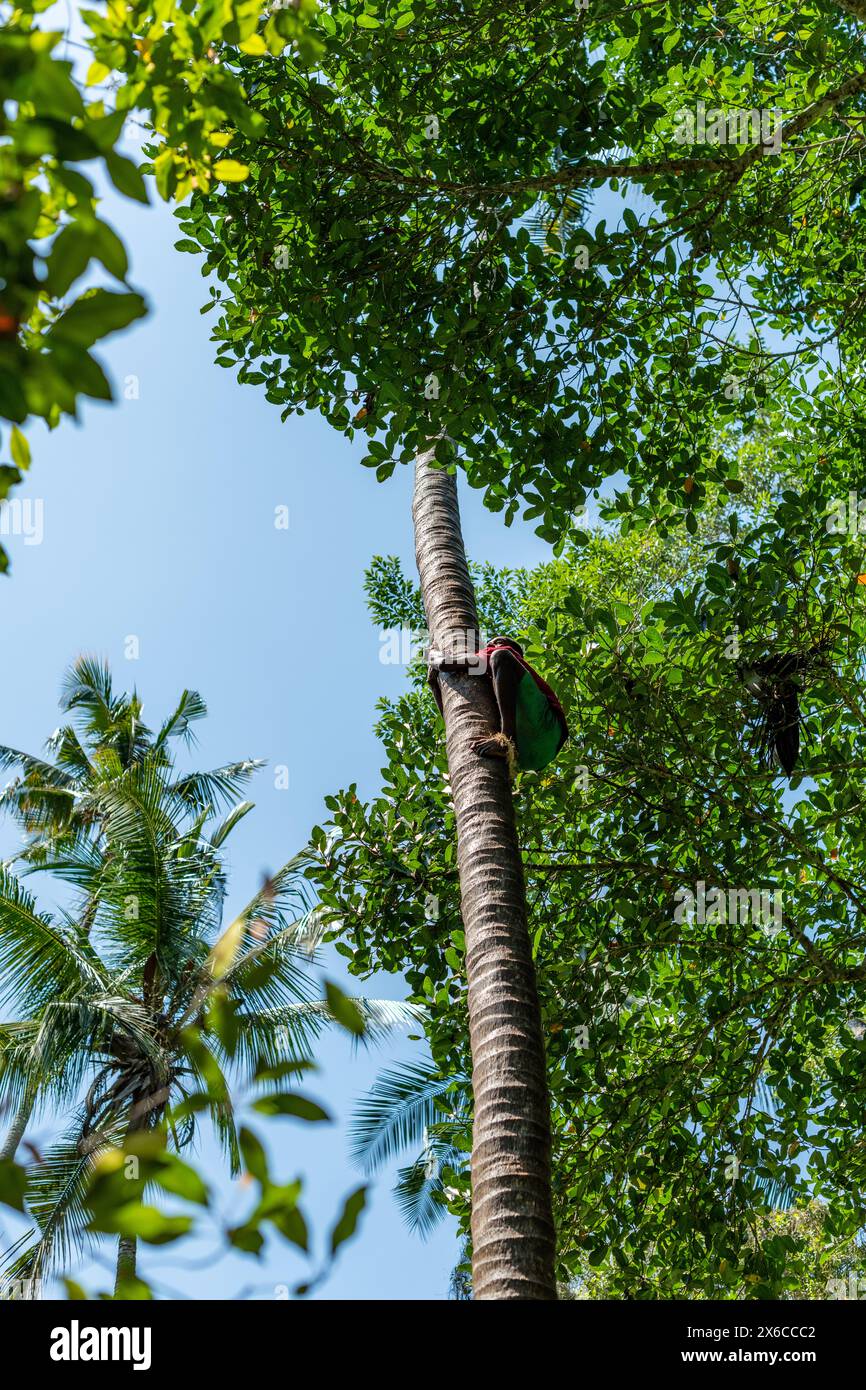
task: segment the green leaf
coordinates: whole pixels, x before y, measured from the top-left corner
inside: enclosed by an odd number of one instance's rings
[[[152,1175],[155,1182],[164,1190],[196,1204],[207,1206],[210,1200],[208,1188],[198,1172],[175,1155],[166,1153],[162,1155],[158,1162],[154,1165]]]
[[[335,1254],[339,1247],[353,1235],[356,1229],[359,1218],[366,1205],[367,1186],[362,1185],[347,1197],[342,1212],[331,1233],[330,1242],[331,1256]]]
[[[265,1243],[264,1237],[254,1225],[246,1225],[228,1229],[227,1234],[229,1242],[235,1247],[249,1254],[258,1255]]]
[[[154,1297],[153,1290],[145,1281],[136,1276],[123,1275],[117,1283],[114,1295],[114,1299],[118,1301],[152,1301]]]
[[[344,1028],[355,1036],[363,1036],[366,1027],[363,1016],[354,1001],[346,995],[337,985],[330,981],[325,981],[325,995],[329,1011],[335,1020]]]
[[[246,1170],[264,1186],[269,1182],[269,1176],[267,1160],[264,1148],[255,1134],[243,1126],[239,1133],[239,1143]]]
[[[320,1105],[297,1093],[277,1093],[262,1097],[253,1102],[252,1109],[267,1116],[291,1117],[300,1119],[306,1122],[330,1122],[331,1117]]]
[[[149,202],[145,180],[137,165],[130,160],[116,153],[105,154],[105,164],[111,180],[118,192],[137,201],[145,204]]]
[[[86,1229],[99,1233],[134,1236],[148,1243],[160,1245],[172,1242],[189,1233],[193,1224],[192,1218],[187,1216],[168,1216],[152,1206],[133,1201],[101,1212],[93,1216]]]
[[[215,162],[213,166],[213,171],[218,180],[225,182],[241,182],[248,178],[250,171],[249,166],[239,161],[232,159],[223,159]]]
[[[52,325],[49,336],[87,347],[114,332],[121,330],[137,319],[144,316],[146,309],[142,296],[134,293],[118,293],[96,288],[81,297]]]
[[[25,1211],[24,1197],[27,1185],[27,1174],[25,1169],[17,1164],[11,1159],[0,1159],[0,1202],[19,1211]]]
[[[95,253],[108,271],[118,280],[125,280],[128,270],[128,259],[124,245],[112,228],[103,222],[98,222],[95,231]]]
[[[31,454],[29,442],[17,426],[13,424],[10,439],[10,449],[13,461],[19,470],[25,471],[31,466]]]
[[[62,297],[74,282],[84,273],[95,251],[94,238],[74,223],[63,228],[54,240],[47,262],[47,286],[51,294],[56,297]]]

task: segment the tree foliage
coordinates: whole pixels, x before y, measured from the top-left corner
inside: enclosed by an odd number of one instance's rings
[[[532,520],[559,558],[533,575],[478,576],[486,623],[516,633],[564,697],[576,736],[550,775],[520,780],[519,803],[556,1122],[561,1279],[602,1267],[615,1293],[775,1296],[790,1289],[797,1233],[754,1220],[778,1191],[825,1203],[822,1239],[848,1241],[863,1222],[861,856],[863,580],[858,507],[864,456],[862,368],[864,25],[861,0],[779,4],[531,4],[350,0],[317,8],[283,54],[271,49],[267,18],[236,34],[204,9],[201,38],[214,26],[219,67],[244,90],[243,120],[226,113],[220,129],[233,178],[200,181],[180,215],[183,250],[202,253],[219,362],[289,415],[312,408],[367,446],[363,461],[384,480],[435,434],[442,462],[456,462],[492,509]],[[356,971],[405,970],[416,1001],[428,1003],[427,1036],[443,1083],[467,1074],[465,996],[450,796],[428,696],[418,690],[383,708],[379,729],[389,755],[382,794],[363,806],[353,787],[331,799],[332,836],[316,831],[323,905],[341,918],[340,943]],[[798,698],[809,734],[790,785],[766,764],[767,714],[744,672],[780,656],[798,661]],[[678,888],[781,893],[781,931],[753,920],[674,919]],[[118,25],[126,104],[154,107],[140,43],[156,11],[135,5]],[[387,562],[370,579],[377,619],[420,626],[417,598]],[[152,156],[175,170],[176,133],[157,120]],[[446,1181],[449,1203],[465,1220],[468,1178],[457,1170]],[[582,509],[597,496],[609,530],[594,536]],[[194,76],[203,50],[196,40],[180,66]],[[844,527],[826,524],[853,491]]]
[[[109,401],[113,395],[106,374],[90,350],[108,335],[126,327],[145,312],[144,300],[127,285],[128,257],[122,241],[99,213],[94,181],[79,166],[97,166],[123,195],[147,203],[146,185],[136,163],[116,149],[125,119],[100,101],[86,102],[74,79],[72,63],[57,53],[63,35],[38,28],[34,19],[44,4],[0,7],[0,82],[3,102],[0,112],[0,420],[4,424],[2,446],[9,456],[0,466],[0,499],[5,498],[31,463],[31,448],[20,427],[33,417],[55,427],[64,415],[77,416],[80,397]],[[76,283],[97,263],[117,288],[98,286],[75,292]],[[7,555],[0,549],[0,569],[7,569]]]
[[[862,705],[863,590],[849,576],[854,542],[802,519],[792,481],[741,457],[737,466],[754,480],[735,511],[720,496],[710,500],[696,538],[677,544],[601,530],[583,547],[533,572],[476,575],[487,631],[513,631],[563,699],[574,733],[554,769],[518,780],[517,805],[545,1027],[555,1128],[554,1169],[563,1285],[588,1265],[604,1267],[608,1288],[629,1296],[775,1296],[796,1286],[795,1234],[755,1239],[757,1215],[787,1201],[825,1203],[827,1241],[852,1239],[863,1222],[863,1133],[858,1106],[864,1066],[861,806],[864,770]],[[450,797],[434,707],[416,671],[417,689],[382,706],[378,728],[387,756],[381,793],[365,805],[351,787],[328,800],[332,821],[317,835],[323,903],[334,915],[337,946],[360,976],[379,968],[404,971],[417,1002],[429,1006],[425,1029],[442,1084],[467,1074],[465,984]],[[769,651],[807,652],[823,643],[799,695],[806,726],[798,768],[790,783],[760,757],[762,707],[743,678],[750,664]],[[370,576],[376,619],[389,625],[418,624],[417,600],[399,580],[395,563],[379,561]],[[469,1177],[458,1162],[442,1177],[452,1209],[466,1221]],[[699,894],[701,884],[726,896],[700,916],[678,890]],[[762,919],[750,894],[763,891],[778,915]]]
[[[310,22],[317,58],[223,53],[223,62],[242,76],[260,123],[254,136],[238,130],[228,148],[250,175],[236,186],[196,191],[181,216],[184,250],[204,253],[203,272],[213,274],[218,360],[284,410],[320,409],[337,429],[367,438],[365,462],[385,478],[439,430],[451,437],[466,476],[509,521],[520,510],[557,546],[577,529],[575,513],[605,480],[627,476],[617,509],[629,525],[663,527],[692,518],[709,484],[738,492],[737,453],[718,447],[719,422],[750,430],[767,403],[817,419],[813,458],[829,488],[837,488],[862,462],[858,310],[864,251],[861,209],[863,74],[857,20],[827,2],[796,10],[728,4],[713,10],[675,4],[576,8],[565,0],[520,7],[401,3],[381,13],[356,2],[320,8]],[[823,402],[834,372],[846,389]]]

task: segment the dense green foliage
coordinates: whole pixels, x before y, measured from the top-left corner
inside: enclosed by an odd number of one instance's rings
[[[12,458],[0,464],[0,499],[4,498],[30,465],[31,449],[19,426],[35,416],[55,427],[63,415],[76,415],[80,396],[110,401],[113,393],[103,370],[89,350],[107,336],[144,314],[144,299],[126,288],[128,262],[125,248],[113,229],[98,215],[94,182],[77,166],[97,163],[122,194],[146,203],[146,184],[135,163],[116,150],[124,120],[99,101],[87,104],[73,78],[71,62],[56,55],[62,35],[36,28],[34,14],[45,5],[0,6],[0,391],[0,421],[3,425],[2,447]],[[96,261],[123,289],[96,287],[75,295],[72,287]],[[7,567],[7,556],[0,548],[0,570]]]
[[[590,545],[532,573],[478,571],[478,592],[488,631],[515,631],[562,698],[574,733],[554,768],[519,778],[516,792],[555,1115],[555,1177],[563,1284],[601,1264],[609,1291],[632,1296],[725,1296],[746,1288],[765,1298],[799,1286],[795,1237],[772,1229],[755,1242],[756,1212],[818,1197],[827,1207],[826,1244],[851,1239],[863,1223],[863,1129],[859,1098],[864,1075],[863,854],[862,590],[848,578],[854,542],[803,522],[792,526],[791,478],[753,486],[736,512],[709,506],[697,538],[685,545],[598,533]],[[405,971],[417,1002],[428,1004],[426,1031],[440,1080],[458,1082],[468,1071],[462,939],[447,776],[433,702],[420,686],[382,709],[378,730],[388,756],[382,793],[364,805],[353,787],[328,800],[333,822],[313,835],[321,863],[322,900],[339,922],[338,945],[359,975],[378,968]],[[760,756],[761,707],[743,684],[742,670],[769,650],[806,651],[827,640],[802,683],[801,704],[807,726],[797,773],[788,785]],[[379,561],[369,575],[372,613],[380,625],[421,625],[417,599],[392,562]],[[717,920],[678,913],[677,889],[763,890],[780,910],[766,922],[728,899]],[[450,1151],[436,1172],[437,1196],[467,1220],[468,1173]],[[458,1085],[445,1092],[431,1131],[465,1153],[470,1115],[452,1132]]]
[[[432,0],[234,8],[159,0],[94,16],[95,81],[119,71],[118,111],[139,108],[153,126],[150,154],[160,194],[183,198],[181,250],[204,254],[218,358],[288,415],[311,408],[366,444],[365,462],[384,480],[432,435],[493,509],[533,520],[558,557],[535,574],[477,572],[486,626],[515,632],[562,696],[575,732],[555,767],[516,786],[535,949],[548,1039],[562,1283],[586,1280],[587,1263],[614,1296],[779,1295],[801,1286],[811,1258],[847,1249],[863,1224],[863,707],[863,565],[858,489],[863,485],[864,70],[862,1],[713,5]],[[467,1221],[465,995],[452,811],[432,701],[417,688],[381,711],[388,765],[382,794],[364,806],[352,787],[329,800],[333,825],[313,833],[322,903],[354,972],[403,970],[424,1017],[434,1065],[421,1108],[430,1163],[403,1186],[415,1215],[443,1201]],[[32,287],[32,224],[13,216],[15,270],[27,298],[8,316],[44,335],[25,363],[35,382],[67,353],[74,398],[93,341],[112,326],[100,294],[43,323],[37,306],[70,286]],[[126,266],[67,167],[68,147],[42,133],[12,205],[35,210],[37,175],[66,191],[45,212],[82,271],[94,254],[120,279]],[[775,653],[803,660],[800,697],[810,735],[790,785],[761,757],[761,711],[741,671]],[[18,158],[20,121],[54,132],[61,120],[106,153],[124,118],[58,102],[57,66],[28,34],[14,35],[13,60],[37,73],[35,105],[19,107],[2,158]],[[779,921],[677,914],[677,890],[775,893]],[[424,627],[416,593],[391,562],[378,561],[369,576],[373,615],[379,624]],[[821,1221],[780,1224],[770,1214],[780,1201],[821,1201]],[[606,531],[591,535],[582,507],[601,490]],[[40,413],[38,392],[5,414]],[[0,350],[18,358],[31,344],[14,336]],[[14,435],[17,469],[27,447]]]
[[[387,8],[358,3],[322,6],[309,21],[318,52],[267,56],[222,49],[262,124],[226,147],[249,176],[227,189],[198,189],[182,214],[183,251],[203,251],[216,315],[217,360],[284,410],[320,409],[337,429],[367,435],[366,462],[383,480],[433,434],[493,509],[534,519],[561,559],[534,575],[478,576],[488,630],[514,630],[563,695],[576,735],[552,772],[519,784],[518,800],[556,1116],[561,1278],[609,1262],[618,1293],[781,1293],[795,1278],[788,1232],[754,1240],[754,1211],[784,1193],[826,1202],[828,1238],[849,1239],[862,1221],[861,1038],[846,1025],[861,1000],[862,598],[858,518],[834,531],[825,517],[863,476],[860,301],[864,271],[862,14],[858,4],[751,5],[470,6],[405,2]],[[354,970],[404,969],[416,998],[429,1004],[427,1032],[442,1081],[468,1074],[452,810],[429,699],[420,691],[383,710],[380,731],[389,755],[383,795],[365,808],[352,789],[329,802],[339,840],[317,831],[324,904],[338,913]],[[740,678],[740,667],[782,652],[798,656],[811,737],[789,789],[761,757],[761,709]],[[677,887],[781,893],[781,931],[752,920],[675,920]],[[424,627],[417,599],[390,565],[371,578],[377,621]],[[441,1192],[465,1219],[469,1177],[450,1159]],[[589,543],[583,504],[600,489],[612,533]],[[693,544],[673,539],[681,521]]]
[[[452,438],[458,461],[489,505],[511,517],[521,507],[557,545],[575,530],[575,512],[598,485],[624,471],[631,486],[617,507],[633,526],[665,526],[695,510],[710,482],[738,491],[737,457],[718,446],[718,421],[750,429],[767,401],[796,414],[818,411],[813,457],[831,489],[854,476],[862,458],[859,299],[864,270],[862,122],[864,75],[857,25],[830,2],[792,10],[771,4],[756,18],[751,6],[607,5],[578,10],[566,0],[510,8],[405,2],[383,12],[361,3],[322,6],[311,23],[318,55],[255,56],[221,49],[223,63],[243,76],[260,124],[253,137],[238,130],[228,149],[250,176],[230,188],[196,192],[181,216],[185,251],[200,249],[219,283],[213,290],[219,360],[289,413],[316,407],[339,429],[368,435],[366,462],[383,478],[440,429]],[[712,118],[683,145],[684,112],[696,116],[699,104],[745,116],[739,143],[699,143]],[[838,367],[845,392],[826,407],[820,396]],[[753,138],[751,112],[768,113],[766,131]],[[778,152],[762,142],[779,130]]]

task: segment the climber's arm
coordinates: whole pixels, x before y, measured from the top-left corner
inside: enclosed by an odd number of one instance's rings
[[[516,719],[518,687],[524,674],[524,669],[509,649],[503,647],[493,651],[490,658],[490,672],[499,713],[499,730],[516,747]]]
[[[440,712],[443,713],[443,707],[439,673],[463,674],[469,672],[477,674],[484,674],[484,670],[479,666],[478,653],[468,653],[458,656],[446,656],[431,647],[428,654],[427,680]]]

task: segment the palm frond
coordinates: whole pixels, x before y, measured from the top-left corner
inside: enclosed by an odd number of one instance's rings
[[[441,1115],[437,1101],[454,1088],[456,1103],[461,1103],[460,1087],[465,1088],[465,1081],[445,1077],[429,1062],[407,1062],[401,1066],[385,1070],[377,1077],[370,1090],[358,1103],[349,1128],[351,1160],[367,1173],[375,1173],[408,1147],[422,1144],[426,1133]]]
[[[72,994],[81,989],[100,988],[105,978],[101,963],[85,937],[62,931],[49,916],[38,911],[33,898],[6,868],[0,869],[0,1004],[17,1004],[25,1014],[35,1014],[44,1002],[55,997]]]
[[[438,1162],[425,1152],[413,1164],[400,1169],[394,1191],[403,1219],[411,1233],[427,1239],[446,1214],[447,1210]]]
[[[0,745],[0,771],[19,767],[21,778],[31,778],[36,782],[42,782],[48,785],[73,787],[74,783],[72,778],[56,765],[6,745]]]
[[[583,225],[591,207],[594,192],[586,185],[576,185],[564,191],[560,190],[550,196],[542,203],[536,204],[525,220],[524,224],[531,238],[546,251],[552,250],[555,244],[550,242],[553,235],[562,243],[576,229]]]
[[[210,843],[215,848],[221,847],[225,840],[242,818],[246,816],[255,806],[251,801],[243,801],[234,806],[210,837]]]
[[[38,1031],[38,1023],[35,1019],[21,1022],[9,1022],[0,1024],[0,1113],[18,1108],[31,1086],[32,1081],[31,1050]]]
[[[46,1152],[41,1162],[29,1167],[26,1197],[28,1208],[36,1222],[35,1241],[22,1252],[17,1250],[14,1260],[3,1268],[2,1274],[9,1278],[44,1278],[58,1268],[69,1267],[79,1260],[92,1241],[86,1232],[88,1216],[84,1201],[89,1177],[99,1149],[80,1145],[81,1125],[77,1121],[56,1145]],[[120,1125],[102,1138],[105,1145],[118,1141]],[[4,1252],[4,1263],[9,1252]]]
[[[67,820],[72,813],[75,780],[61,767],[2,744],[0,748],[0,769],[19,768],[19,775],[5,787],[0,795],[0,810],[10,811],[26,830],[31,831],[51,824],[56,820]]]
[[[69,776],[71,781],[77,780],[87,782],[92,778],[94,770],[87,753],[72,726],[67,725],[58,729],[47,742],[47,747],[54,755],[58,766]]]
[[[249,1003],[270,1008],[312,997],[307,970],[325,928],[319,911],[309,908],[310,893],[300,870],[307,863],[304,853],[295,856],[270,878],[238,914],[214,946],[202,971],[188,983],[184,996],[176,999],[176,1007],[185,1006],[185,1022],[198,1015],[215,988],[224,988],[237,998],[244,997]]]
[[[111,673],[108,663],[95,656],[86,654],[78,658],[65,673],[61,685],[60,706],[65,712],[83,706],[92,722],[93,731],[109,727],[113,720],[113,697]]]
[[[191,726],[207,716],[207,707],[205,701],[197,691],[184,690],[174,711],[164,722],[157,733],[154,747],[160,749],[170,738],[180,738],[188,747],[195,743],[195,732]]]
[[[77,1054],[89,1055],[109,1050],[116,1040],[125,1039],[141,1057],[160,1058],[161,1050],[156,1037],[152,1014],[143,1004],[118,994],[94,995],[48,1001],[40,1014],[38,1031],[33,1043],[33,1057],[41,1073],[48,1074],[61,1069],[68,1058]]]
[[[247,759],[205,772],[194,772],[186,774],[171,784],[169,790],[182,801],[197,811],[207,807],[217,808],[232,806],[255,772],[265,765],[263,760]]]
[[[236,1017],[238,1028],[236,1060],[250,1071],[259,1064],[276,1067],[280,1062],[306,1060],[313,1054],[315,1043],[327,1029],[337,1026],[325,1000],[318,998],[309,999],[258,1010],[247,1007],[238,1010]],[[378,1045],[396,1029],[417,1024],[420,1014],[412,1005],[395,1001],[354,998],[354,1002],[366,1023],[365,1034],[353,1040],[353,1045]],[[311,982],[308,986],[310,993],[313,987]]]

